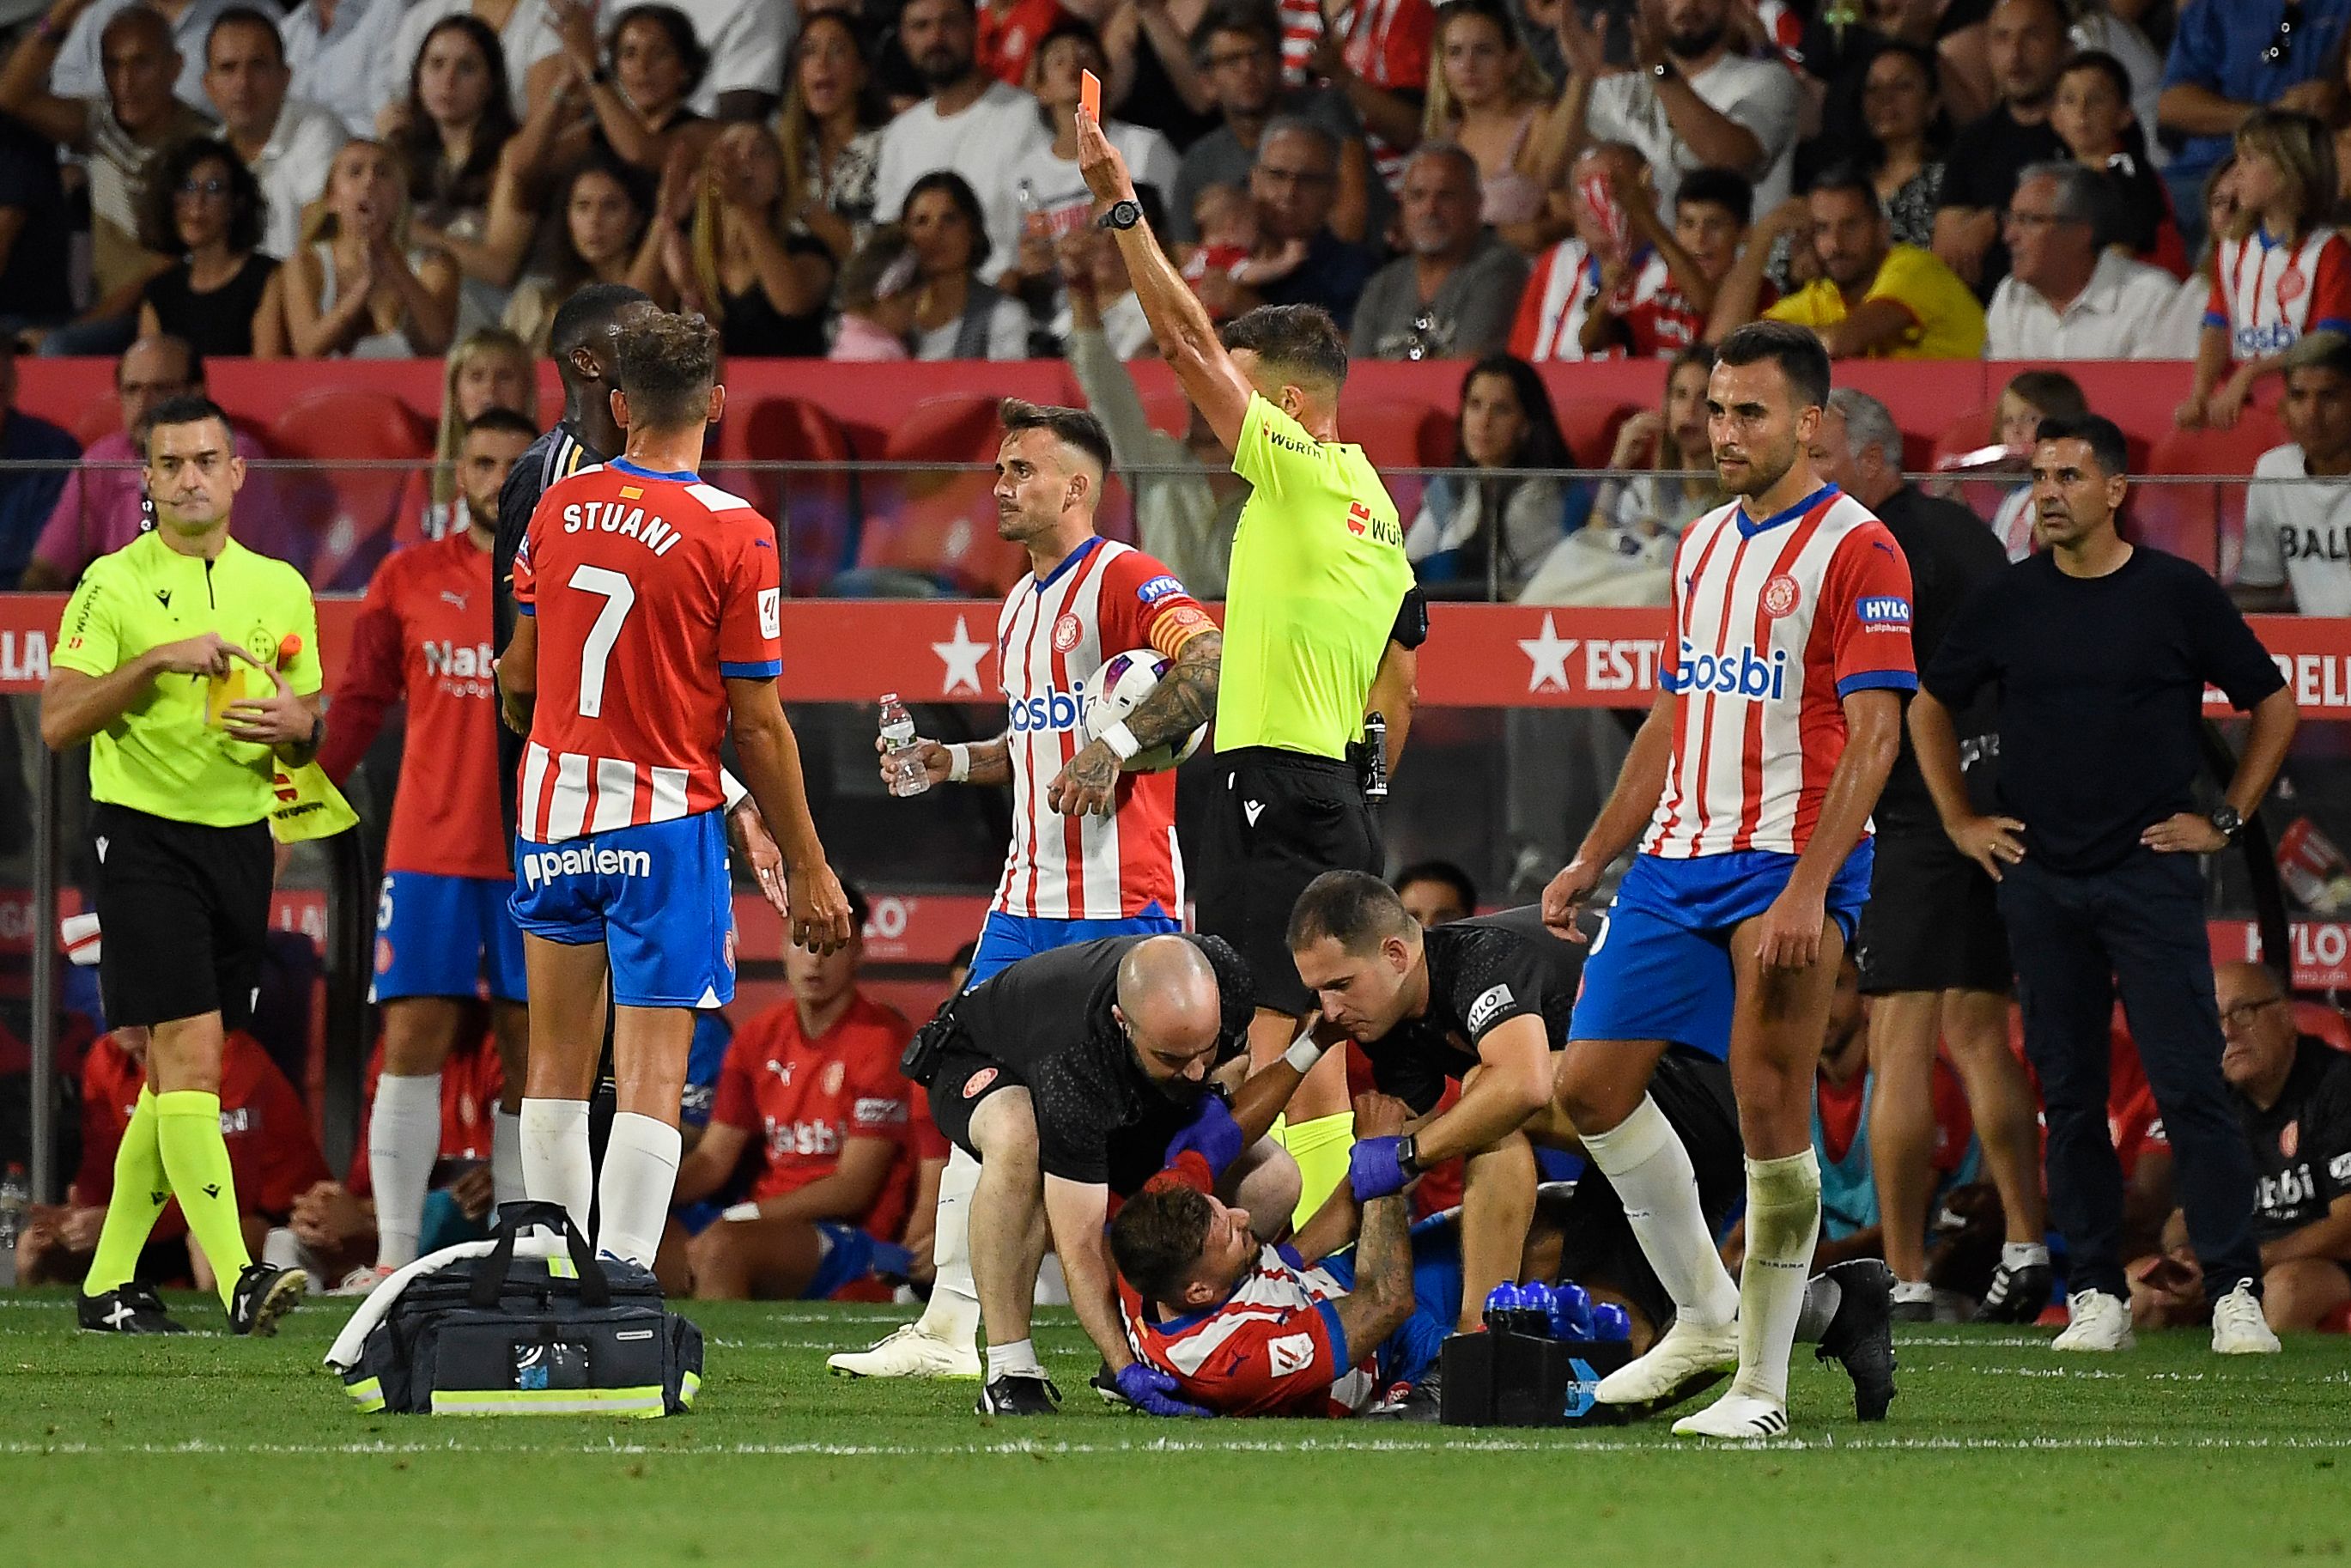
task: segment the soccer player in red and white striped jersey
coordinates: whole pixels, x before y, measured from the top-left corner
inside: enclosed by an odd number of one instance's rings
[[[498,671],[510,720],[529,735],[522,772],[514,911],[525,932],[532,1040],[521,1112],[525,1185],[530,1197],[564,1203],[585,1231],[591,1199],[587,1122],[609,983],[619,1100],[600,1188],[602,1250],[650,1269],[662,1234],[681,1147],[677,1119],[696,1009],[723,1006],[734,995],[734,938],[717,754],[731,729],[746,781],[786,854],[793,941],[826,952],[849,942],[849,904],[823,854],[805,799],[796,742],[779,703],[779,569],[772,526],[747,503],[697,478],[706,427],[723,413],[716,333],[702,318],[647,312],[631,318],[618,331],[616,410],[629,434],[623,456],[550,486],[535,510],[513,570],[518,623]]]
[[[1222,634],[1174,574],[1149,555],[1096,535],[1093,517],[1112,461],[1107,434],[1091,413],[1006,401],[996,489],[1000,536],[1026,547],[1032,569],[1007,595],[995,639],[1009,723],[1002,736],[969,745],[922,744],[930,780],[1013,787],[1012,842],[965,983],[968,990],[1024,956],[1096,938],[1180,931],[1185,882],[1174,829],[1175,773],[1123,773],[1123,759],[1185,735],[1214,716]],[[924,1315],[868,1350],[831,1357],[833,1370],[856,1375],[971,1375],[978,1305],[968,1261],[964,1214],[978,1166],[957,1152],[941,1178],[936,1234],[937,1277]],[[1167,673],[1123,725],[1087,744],[1081,741],[1086,681],[1111,655],[1147,648],[1171,661]]]
[[[1675,650],[1658,697],[1601,816],[1543,899],[1546,922],[1593,945],[1556,1081],[1561,1108],[1583,1134],[1586,1154],[1621,1195],[1634,1231],[1676,1306],[1676,1322],[1650,1352],[1600,1384],[1604,1403],[1649,1405],[1683,1396],[1736,1360],[1740,1374],[1722,1400],[1675,1427],[1687,1435],[1768,1438],[1786,1433],[1786,1372],[1821,1218],[1821,1176],[1812,1143],[1812,1088],[1838,968],[1867,894],[1872,860],[1868,819],[1898,747],[1903,693],[1914,689],[1909,568],[1889,530],[1859,503],[1817,477],[1807,455],[1830,388],[1828,354],[1809,329],[1761,321],[1726,337],[1708,388],[1709,436],[1721,486],[1740,498],[1686,530],[1674,566]],[[1646,1089],[1657,1059],[1676,1043],[1730,1062],[1747,1151],[1749,1248],[1740,1283],[1731,1283],[1699,1208],[1691,1157]],[[1574,926],[1602,873],[1639,835],[1641,844],[1595,938]]]

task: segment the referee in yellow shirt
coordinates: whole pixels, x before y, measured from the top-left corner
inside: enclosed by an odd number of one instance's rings
[[[229,538],[231,507],[246,474],[224,412],[202,396],[180,396],[158,406],[146,427],[144,479],[156,527],[91,565],[68,602],[40,707],[43,739],[59,751],[89,740],[103,1005],[112,1026],[149,1029],[148,1076],[117,1155],[113,1193],[78,1311],[82,1329],[131,1334],[182,1332],[132,1271],[159,1212],[175,1196],[219,1282],[232,1333],[266,1335],[307,1285],[303,1271],[251,1261],[245,1243],[219,1113],[225,1031],[248,1020],[260,978],[274,869],[270,819],[278,771],[310,762],[323,737],[316,611],[308,584],[292,566],[249,551]]]
[[[1349,747],[1363,741],[1367,710],[1384,714],[1391,752],[1401,750],[1412,711],[1416,653],[1427,625],[1394,502],[1360,448],[1337,440],[1336,410],[1349,363],[1345,341],[1326,312],[1309,307],[1260,308],[1227,325],[1222,337],[1144,223],[1126,167],[1092,118],[1080,110],[1079,159],[1103,226],[1113,234],[1160,350],[1253,490],[1239,517],[1229,577],[1216,739],[1218,798],[1211,808],[1198,909],[1201,929],[1231,941],[1251,967],[1258,1007],[1249,1035],[1252,1068],[1302,1072],[1281,1134],[1304,1178],[1299,1217],[1311,1216],[1347,1171],[1352,1129],[1343,1059],[1328,1060],[1299,1026],[1317,1009],[1291,958],[1286,926],[1298,896],[1316,875],[1335,869],[1383,872],[1383,841]]]

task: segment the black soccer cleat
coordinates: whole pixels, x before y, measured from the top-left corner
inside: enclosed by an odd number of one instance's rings
[[[1115,1411],[1133,1412],[1136,1410],[1119,1385],[1105,1358],[1099,1364],[1097,1370],[1089,1380],[1089,1386],[1092,1388],[1107,1406]]]
[[[1419,1424],[1437,1424],[1442,1420],[1442,1397],[1440,1375],[1432,1369],[1417,1385],[1395,1386],[1377,1404],[1364,1413],[1363,1418],[1368,1420]]]
[[[976,1406],[977,1413],[986,1416],[1050,1416],[1057,1413],[1061,1397],[1059,1389],[1043,1375],[1008,1374],[986,1382]]]
[[[1863,1423],[1883,1420],[1896,1392],[1894,1377],[1896,1363],[1891,1333],[1893,1270],[1878,1259],[1858,1259],[1823,1270],[1840,1285],[1840,1302],[1816,1350],[1817,1359],[1838,1359],[1853,1380],[1856,1416]]]
[[[78,1295],[77,1312],[78,1327],[84,1331],[127,1334],[176,1334],[189,1332],[168,1315],[152,1286],[135,1281],[95,1296]]]
[[[2050,1301],[2053,1291],[2053,1269],[2043,1262],[2012,1269],[2004,1263],[1999,1266],[1974,1318],[1975,1322],[2012,1324],[2031,1324],[2036,1322]]]
[[[229,1306],[229,1325],[231,1333],[252,1337],[267,1337],[275,1334],[278,1319],[298,1305],[308,1283],[305,1270],[256,1262],[247,1264],[239,1275]]]

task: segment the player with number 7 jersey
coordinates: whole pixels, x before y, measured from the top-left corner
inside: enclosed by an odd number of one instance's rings
[[[793,940],[821,953],[851,940],[846,898],[826,863],[806,802],[796,744],[775,688],[780,667],[780,576],[774,527],[747,502],[698,478],[705,433],[724,409],[714,332],[700,318],[653,313],[632,319],[618,333],[616,413],[629,433],[623,455],[550,486],[534,510],[512,567],[518,626],[498,669],[509,720],[528,736],[521,768],[514,912],[526,937],[531,1040],[521,1124],[525,1185],[531,1198],[562,1202],[585,1231],[590,1200],[586,1128],[606,988],[615,1009],[612,1051],[620,1097],[601,1190],[601,1249],[650,1268],[663,1228],[680,1150],[676,1118],[695,1010],[720,1007],[734,997],[734,935],[719,767],[721,744],[731,729],[745,779],[786,855]]]

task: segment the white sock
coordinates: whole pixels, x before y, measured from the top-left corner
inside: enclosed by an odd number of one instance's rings
[[[590,1154],[588,1129],[590,1108],[587,1101],[524,1098],[517,1119],[521,1174],[526,1194],[530,1199],[561,1204],[583,1236],[590,1235],[590,1212],[595,1195],[595,1179]]]
[[[1842,1290],[1837,1281],[1824,1273],[1809,1280],[1797,1322],[1793,1338],[1800,1343],[1819,1343],[1841,1305]]]
[[[1587,1155],[1614,1188],[1643,1251],[1675,1303],[1678,1318],[1698,1325],[1719,1326],[1730,1322],[1739,1312],[1740,1295],[1715,1248],[1699,1203],[1694,1168],[1686,1147],[1653,1099],[1645,1095],[1639,1105],[1614,1130],[1583,1135]]]
[[[980,1320],[979,1306],[969,1259],[969,1205],[981,1169],[978,1161],[957,1146],[941,1176],[935,1212],[935,1278],[929,1301],[919,1322],[923,1331],[966,1350],[974,1343]]]
[[[1791,1348],[1803,1301],[1821,1218],[1819,1170],[1814,1152],[1809,1147],[1796,1155],[1771,1160],[1748,1159],[1747,1252],[1740,1287],[1740,1370],[1730,1391],[1785,1405]]]
[[[615,1114],[598,1188],[601,1225],[597,1239],[598,1249],[651,1269],[659,1247],[674,1187],[674,1176],[683,1149],[679,1129],[649,1116],[625,1112]]]
[[[2051,1263],[2050,1252],[2045,1243],[2028,1243],[2004,1242],[2001,1250],[2001,1265],[2012,1270],[2033,1266],[2048,1267]]]
[[[1928,1281],[1909,1281],[1897,1280],[1891,1289],[1891,1299],[1897,1302],[1923,1301],[1931,1303],[1935,1299],[1934,1287]]]
[[[521,1150],[521,1124],[519,1114],[498,1107],[494,1111],[492,1171],[495,1203],[498,1205],[522,1200],[525,1196]]]
[[[1006,1375],[1043,1376],[1043,1372],[1033,1347],[1033,1340],[1025,1340],[1009,1344],[988,1346],[987,1353],[987,1375],[990,1382]]]
[[[377,1209],[379,1266],[399,1269],[416,1259],[428,1181],[440,1148],[442,1073],[399,1077],[387,1071],[379,1078],[370,1124],[368,1149],[370,1176]]]

